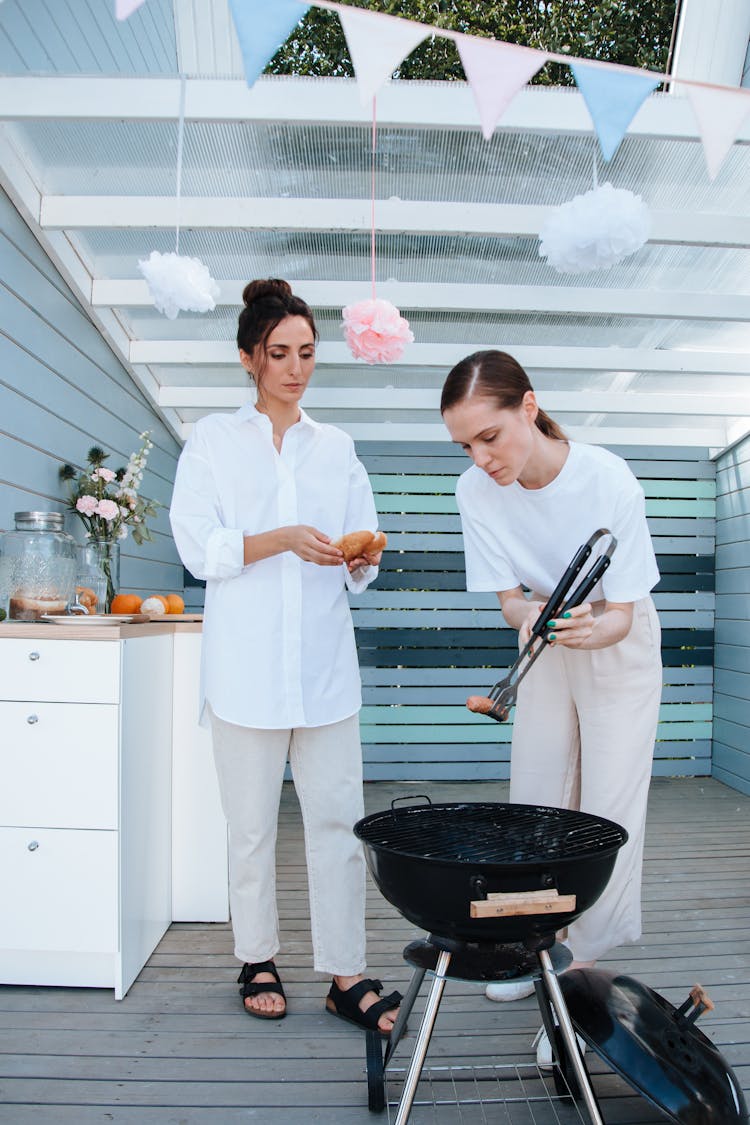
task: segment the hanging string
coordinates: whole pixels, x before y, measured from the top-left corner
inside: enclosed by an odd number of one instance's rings
[[[377,137],[376,114],[376,97],[373,95],[372,106],[372,133],[371,156],[371,274],[372,300],[376,298],[376,249],[375,226],[375,203],[376,181],[376,151]]]
[[[181,79],[179,109],[179,117],[177,147],[176,192],[176,228],[175,253],[179,255],[180,216],[182,170],[185,116],[186,84],[186,78],[182,74]]]

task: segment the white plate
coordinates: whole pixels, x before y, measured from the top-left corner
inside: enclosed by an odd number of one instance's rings
[[[114,624],[131,622],[141,615],[127,614],[107,614],[103,615],[63,614],[57,615],[45,614],[40,617],[42,621],[70,626]]]

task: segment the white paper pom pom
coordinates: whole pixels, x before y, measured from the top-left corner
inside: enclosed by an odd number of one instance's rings
[[[544,224],[540,232],[539,255],[548,258],[549,264],[562,273],[576,273],[609,268],[640,249],[648,239],[651,227],[650,213],[642,198],[627,190],[614,188],[609,182],[599,187],[577,196],[554,211]]]
[[[162,254],[153,250],[148,259],[138,261],[139,268],[146,280],[156,308],[170,319],[175,319],[181,310],[200,312],[212,311],[220,294],[219,287],[210,275],[208,268],[198,259],[172,253]]]

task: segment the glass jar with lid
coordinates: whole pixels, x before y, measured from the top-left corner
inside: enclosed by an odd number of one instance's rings
[[[7,571],[6,582],[9,590],[8,611],[9,619],[19,621],[37,621],[45,614],[65,614],[74,594],[77,561],[75,540],[65,531],[63,514],[58,512],[29,511],[15,513],[15,529],[3,533],[0,551]]]

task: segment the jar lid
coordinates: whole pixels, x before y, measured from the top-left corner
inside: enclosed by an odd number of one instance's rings
[[[35,530],[64,531],[64,516],[61,512],[43,511],[23,511],[14,513],[16,529]]]

